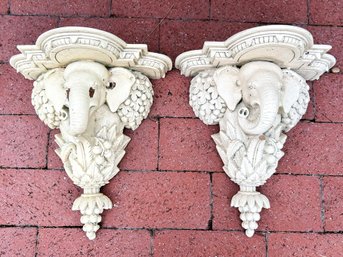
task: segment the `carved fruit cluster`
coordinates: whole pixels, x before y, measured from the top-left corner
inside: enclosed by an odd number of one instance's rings
[[[48,126],[52,129],[57,128],[59,127],[61,120],[61,114],[55,110],[54,106],[50,100],[48,99],[45,91],[44,82],[44,75],[46,74],[44,74],[38,78],[33,84],[34,86],[32,91],[31,100],[35,110],[40,119]]]
[[[213,74],[216,70],[209,70],[207,71],[200,72],[197,76],[192,79],[190,87],[190,98],[189,102],[191,106],[192,106],[196,116],[200,118],[205,124],[210,125],[218,124],[224,115],[227,108],[225,103],[223,99],[219,96],[215,82],[213,78]]]
[[[263,208],[270,208],[270,203],[266,196],[260,193],[256,192],[250,192],[240,191],[235,195],[234,195],[231,201],[231,206],[238,208],[240,214],[240,218],[242,222],[242,227],[246,230],[245,234],[249,237],[253,236],[254,232],[258,227],[258,223],[257,223],[260,219],[260,213]]]
[[[80,221],[83,225],[83,229],[86,233],[88,238],[92,240],[96,238],[96,231],[101,227],[97,224],[100,223],[102,218],[100,214],[103,213],[103,210],[112,208],[112,203],[110,199],[106,196],[101,193],[92,194],[91,195],[83,194],[74,201],[72,208],[72,210],[78,210],[81,212],[81,216]]]
[[[266,142],[266,143],[263,150],[264,154],[263,158],[265,159],[268,165],[274,169],[276,169],[279,160],[283,157],[284,153],[281,149],[282,149],[287,137],[286,136],[285,134],[281,133],[281,135],[279,135],[279,141],[275,140],[275,138],[269,137],[267,137]]]
[[[112,155],[112,143],[109,141],[98,138],[96,141],[96,145],[94,147],[93,145],[92,151],[94,155],[95,159],[95,163],[98,165],[103,165],[110,160],[110,159]]]
[[[282,119],[281,121],[284,126],[284,131],[286,132],[293,128],[299,121],[306,112],[308,104],[310,100],[309,91],[309,87],[305,80],[299,75],[292,71],[288,70],[283,70],[284,76],[287,76],[289,80],[290,79],[298,81],[297,82],[299,86],[300,84],[299,92],[299,96],[297,100],[292,106],[289,112],[287,113],[282,112]]]
[[[119,107],[117,112],[121,120],[124,124],[126,128],[135,130],[148,115],[151,106],[153,102],[153,96],[154,94],[151,82],[147,77],[142,74],[138,72],[133,72],[136,78],[136,83],[132,86],[129,98],[124,101]]]

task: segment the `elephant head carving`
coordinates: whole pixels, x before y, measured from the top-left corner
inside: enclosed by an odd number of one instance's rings
[[[69,64],[64,71],[65,84],[60,86],[67,89],[68,95],[68,103],[70,119],[70,135],[78,135],[83,133],[87,129],[88,119],[89,115],[98,107],[104,103],[105,99],[105,88],[108,82],[109,72],[104,65],[94,62],[81,61]]]
[[[196,116],[200,118],[207,125],[219,124],[219,132],[211,136],[215,143],[217,151],[223,162],[223,170],[233,182],[239,185],[239,191],[232,197],[230,205],[238,209],[245,233],[248,237],[252,237],[257,229],[263,208],[270,208],[268,197],[257,191],[257,187],[262,186],[276,171],[279,161],[285,154],[282,150],[287,138],[287,132],[297,124],[305,113],[310,99],[308,86],[305,80],[315,80],[335,65],[335,58],[327,52],[332,46],[313,44],[313,38],[310,32],[298,27],[282,25],[272,25],[270,26],[260,26],[240,32],[223,41],[206,41],[202,49],[188,51],[181,54],[176,58],[176,67],[186,76],[194,76],[190,85],[190,103]]]
[[[309,99],[308,90],[308,86],[303,78],[294,72],[286,69],[282,69],[277,65],[270,62],[262,61],[256,61],[245,64],[240,68],[230,66],[226,66],[200,73],[191,81],[190,96],[190,103],[197,116],[207,124],[217,124],[223,116],[227,109],[232,112],[237,111],[238,123],[242,129],[246,134],[253,135],[263,134],[271,128],[278,117],[282,118],[289,124],[296,124],[301,117],[305,112]],[[305,103],[300,105],[298,101]],[[292,117],[288,116],[292,113]]]
[[[153,92],[151,83],[147,77],[137,72],[131,71],[125,68],[113,68],[109,70],[102,64],[91,61],[78,61],[68,65],[65,69],[60,68],[51,70],[40,76],[34,84],[34,88],[32,94],[32,102],[41,120],[45,122],[50,128],[55,128],[59,127],[61,122],[68,123],[69,128],[68,133],[73,136],[80,135],[86,131],[89,118],[100,106],[106,104],[111,111],[118,114],[126,127],[134,129],[138,127],[141,122],[148,114],[152,101]]]
[[[220,133],[212,135],[219,154],[224,164],[223,169],[232,181],[240,185],[240,191],[232,198],[231,206],[239,208],[242,226],[246,231],[246,235],[251,237],[258,226],[257,222],[260,218],[261,208],[269,208],[270,204],[268,198],[262,194],[256,192],[256,187],[262,185],[275,171],[279,160],[284,154],[281,150],[287,137],[283,132],[287,131],[294,127],[306,111],[309,100],[308,86],[305,79],[292,70],[284,69],[270,62],[262,61],[254,61],[243,65],[239,68],[232,66],[226,66],[201,72],[192,79],[190,89],[190,104],[198,117],[208,125],[219,124]]]
[[[252,62],[242,66],[238,72],[232,76],[232,71],[225,68],[219,69],[214,73],[214,80],[218,86],[218,90],[223,98],[229,109],[233,110],[241,99],[243,107],[238,110],[238,117],[239,123],[243,131],[248,134],[261,134],[268,130],[272,125],[276,117],[279,107],[279,102],[282,79],[282,71],[280,67],[272,63],[266,62]]]
[[[130,137],[124,134],[124,128],[136,129],[148,115],[153,101],[153,88],[149,79],[162,79],[168,71],[172,69],[172,61],[168,56],[148,51],[148,46],[144,44],[129,44],[118,37],[108,32],[86,27],[63,27],[51,30],[41,34],[34,45],[17,46],[21,53],[10,58],[10,64],[26,78],[35,81],[32,93],[32,103],[40,119],[52,129],[57,128],[61,131],[54,136],[58,147],[55,151],[62,161],[66,173],[73,183],[83,189],[83,193],[73,202],[72,210],[81,212],[81,222],[88,238],[92,240],[96,238],[96,232],[100,228],[101,216],[104,210],[113,208],[113,204],[110,198],[100,192],[101,187],[107,184],[120,171],[119,164],[125,153],[125,149],[130,141]]]

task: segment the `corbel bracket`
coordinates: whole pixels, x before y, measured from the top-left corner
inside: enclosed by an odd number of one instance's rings
[[[17,47],[22,53],[11,58],[10,64],[27,79],[34,80],[34,87],[32,93],[32,102],[40,119],[52,129],[59,128],[61,133],[56,136],[56,141],[59,147],[56,151],[63,163],[65,170],[74,183],[84,190],[83,194],[75,200],[72,209],[81,211],[81,222],[88,238],[95,239],[103,210],[112,208],[112,203],[109,198],[100,192],[100,188],[109,182],[119,171],[118,165],[125,153],[125,148],[131,139],[122,133],[124,128],[136,129],[147,116],[153,101],[153,89],[149,78],[156,79],[163,77],[172,66],[171,59],[164,55],[148,52],[146,44],[128,44],[110,33],[95,29],[80,27],[64,27],[51,30],[44,33],[38,38],[35,45],[22,45]]]
[[[263,185],[275,172],[280,158],[284,155],[282,149],[286,139],[285,133],[295,126],[305,113],[310,99],[306,80],[312,80],[317,79],[335,64],[335,57],[325,53],[332,47],[328,45],[315,45],[311,34],[306,30],[298,27],[282,25],[271,25],[253,28],[237,33],[223,42],[205,42],[203,49],[185,52],[178,56],[176,60],[176,67],[186,76],[196,76],[191,80],[190,91],[190,103],[196,115],[206,124],[210,125],[219,124],[220,132],[212,136],[219,154],[224,164],[223,169],[230,179],[240,186],[240,191],[231,199],[231,206],[238,208],[240,212],[240,219],[248,237],[252,236],[257,228],[262,208],[270,208],[270,203],[266,196],[256,191],[256,187]]]

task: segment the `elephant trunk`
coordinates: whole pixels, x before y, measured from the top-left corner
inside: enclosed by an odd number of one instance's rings
[[[89,94],[89,88],[81,84],[83,83],[79,83],[74,85],[70,90],[69,95],[69,104],[70,126],[70,133],[75,136],[84,133],[87,128],[89,112],[89,101],[90,103]]]
[[[273,124],[277,115],[279,107],[279,89],[275,84],[271,83],[267,83],[257,89],[258,91],[258,101],[256,105],[258,106],[256,111],[252,110],[248,116],[246,117],[239,116],[238,120],[241,127],[244,132],[248,134],[256,135],[265,133]],[[255,110],[256,106],[253,106]]]

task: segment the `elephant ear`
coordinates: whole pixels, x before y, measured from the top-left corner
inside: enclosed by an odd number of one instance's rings
[[[121,103],[123,103],[129,96],[132,87],[136,80],[135,76],[130,70],[123,68],[112,68],[110,71],[111,74],[107,88],[106,100],[109,107],[112,112],[116,112]]]
[[[293,104],[298,100],[300,91],[300,85],[298,79],[297,81],[298,75],[293,73],[295,72],[289,70],[283,70],[282,92],[282,104],[284,112],[287,113],[289,112]]]
[[[217,90],[219,94],[225,102],[229,110],[233,111],[236,107],[238,103],[241,99],[242,98],[241,89],[237,84],[239,69],[231,66],[227,66],[220,68],[215,71],[213,78],[217,86]]]
[[[60,112],[62,108],[66,102],[67,98],[67,94],[66,90],[64,86],[65,81],[63,76],[64,72],[64,69],[53,69],[45,74],[43,79],[45,91],[47,97],[51,102],[54,107],[56,112]]]

